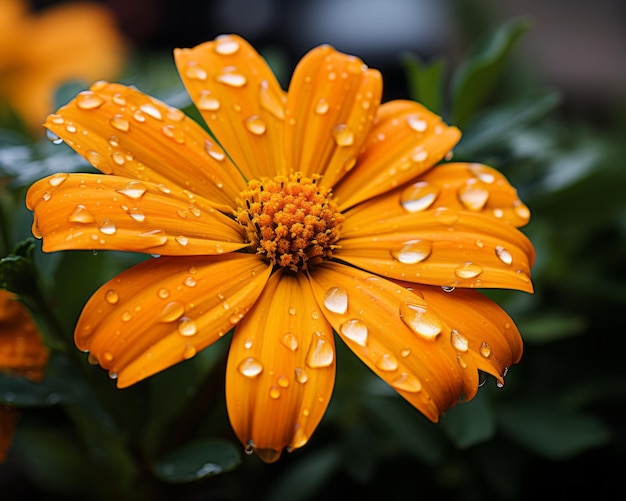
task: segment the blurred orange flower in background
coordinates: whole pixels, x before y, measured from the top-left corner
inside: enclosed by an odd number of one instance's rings
[[[187,91],[221,145],[181,111],[127,86],[98,82],[48,118],[45,125],[104,174],[56,174],[34,183],[27,196],[27,205],[35,214],[33,230],[46,252],[68,249],[115,249],[158,255],[118,275],[98,290],[86,305],[74,333],[76,343],[125,387],[191,357],[234,328],[226,375],[226,398],[230,420],[240,441],[266,461],[275,461],[284,448],[292,450],[305,445],[325,412],[334,386],[336,364],[334,331],[366,365],[433,422],[461,398],[472,399],[478,389],[481,370],[502,381],[508,367],[522,357],[522,338],[510,317],[494,302],[471,288],[506,288],[532,292],[530,269],[535,258],[532,244],[516,227],[526,224],[531,214],[502,174],[483,164],[444,163],[461,134],[419,103],[399,100],[381,104],[382,77],[359,59],[323,45],[309,52],[296,67],[288,92],[284,92],[265,60],[240,36],[225,35],[194,48],[175,51],[176,64]]]
[[[91,82],[98,78],[112,78],[120,72],[124,59],[125,44],[109,10],[103,5],[85,2],[74,2],[53,6],[39,12],[30,12],[28,2],[24,0],[0,0],[0,106],[11,108],[34,133],[38,133],[42,122],[54,105],[54,92],[62,84],[75,80]]]
[[[48,359],[48,350],[44,345],[39,332],[26,308],[16,299],[15,295],[5,290],[0,289],[0,371],[8,374],[22,376],[34,381],[42,380]],[[18,411],[12,407],[0,404],[0,462],[4,459],[10,446],[18,415]]]

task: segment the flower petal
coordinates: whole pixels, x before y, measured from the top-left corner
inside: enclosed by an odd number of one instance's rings
[[[243,444],[254,449],[265,462],[276,461],[285,446],[290,451],[305,445],[321,419],[329,402],[335,378],[335,355],[332,329],[317,305],[304,275],[278,271],[271,278],[254,308],[242,321],[235,332],[229,354],[226,378],[226,397],[230,420],[237,435]]]
[[[234,209],[235,200],[244,185],[243,179],[220,147],[212,141],[206,131],[182,112],[134,89],[118,84],[98,82],[47,118],[45,126],[83,156],[95,167],[106,174],[113,174],[172,187],[176,185],[205,197],[221,210],[230,211]]]
[[[333,253],[337,258],[364,269],[383,276],[415,283],[453,287],[483,287],[506,288],[532,292],[533,288],[530,278],[530,269],[534,260],[534,250],[527,237],[514,227],[483,215],[442,209],[442,210],[403,215],[395,218],[366,220],[359,214],[346,219],[344,228],[347,234],[340,242],[342,246]]]
[[[287,166],[295,171],[300,171],[307,175],[317,173],[323,176],[323,184],[328,187],[334,186],[355,164],[367,135],[376,116],[382,92],[382,79],[378,70],[368,69],[360,59],[335,51],[332,47],[325,45],[312,50],[303,58],[294,71],[287,98],[285,142]]]
[[[36,213],[32,233],[44,237],[43,248],[46,252],[67,249],[104,249],[123,250],[165,255],[221,254],[245,247],[243,231],[240,226],[228,217],[216,210],[205,200],[177,187],[172,188],[122,177],[93,174],[56,174],[38,181],[29,189],[26,200],[27,206]]]
[[[445,292],[440,288],[401,283],[401,285],[411,288],[413,292],[423,298],[430,307],[435,311],[445,324],[452,326],[455,331],[450,340],[467,361],[470,356],[479,370],[486,372],[497,378],[500,384],[504,383],[504,376],[510,366],[520,361],[523,349],[522,339],[518,330],[513,321],[505,311],[496,303],[479,292],[465,289],[457,289],[451,292]]]
[[[123,388],[193,356],[228,332],[252,307],[267,282],[271,269],[254,255],[233,253],[228,255],[190,258],[162,257],[143,262],[125,271],[105,284],[92,296],[83,310],[75,329],[75,342],[79,349],[90,352],[90,360],[108,370],[112,378],[117,376],[117,386]]]
[[[346,344],[367,366],[432,421],[437,421],[440,414],[457,403],[460,396],[470,398],[476,393],[478,385],[478,373],[470,358],[467,364],[450,342],[451,330],[428,303],[409,290],[392,282],[363,271],[332,262],[327,262],[313,269],[310,274],[313,291],[323,313]]]
[[[365,144],[357,164],[334,190],[335,196],[342,210],[385,192],[414,178],[433,166],[449,153],[460,138],[461,134],[457,128],[447,126],[440,118],[419,103],[409,101],[395,100],[381,105],[376,122]]]
[[[222,35],[213,41],[207,42],[190,49],[175,49],[174,54],[180,76],[190,95],[209,127],[246,178],[272,177],[279,173],[286,173],[283,148],[284,93],[269,66],[248,42],[236,35]]]

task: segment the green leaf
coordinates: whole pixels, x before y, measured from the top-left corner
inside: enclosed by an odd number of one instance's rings
[[[497,408],[498,423],[503,433],[511,439],[526,448],[553,460],[563,460],[574,456],[588,449],[605,445],[610,441],[611,435],[607,426],[595,417],[583,413],[574,409],[567,409],[545,401],[521,401],[502,405]]]
[[[232,443],[216,439],[207,439],[192,442],[169,454],[154,464],[154,473],[163,480],[170,483],[183,483],[195,481],[207,477],[217,475],[233,470],[241,463],[241,456],[238,450]]]
[[[415,55],[410,53],[403,57],[409,81],[409,90],[413,99],[419,102],[437,114],[442,114],[443,110],[443,105],[442,100],[445,72],[445,60],[442,58],[437,58],[428,63],[424,62]]]
[[[488,398],[485,392],[479,391],[475,397],[470,401],[456,406],[446,412],[445,417],[442,421],[442,425],[447,433],[458,448],[465,449],[480,443],[488,441],[495,435],[496,427],[496,421]]]
[[[524,340],[536,344],[546,344],[561,339],[581,334],[587,326],[587,322],[585,318],[581,316],[577,316],[561,312],[549,311],[533,315],[531,319],[525,320],[519,324]]]
[[[27,239],[17,245],[12,254],[0,259],[0,287],[15,293],[31,295],[37,290],[35,276],[36,276],[33,264],[33,254],[35,245],[33,239]]]
[[[471,57],[458,67],[453,76],[452,83],[453,113],[453,123],[463,128],[472,114],[481,107],[488,96],[493,92],[508,57],[521,35],[529,29],[530,25],[528,18],[515,18],[503,24],[492,34],[485,41]]]

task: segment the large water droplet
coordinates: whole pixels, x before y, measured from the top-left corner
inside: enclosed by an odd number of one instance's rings
[[[429,154],[422,146],[417,146],[413,151],[411,157],[412,160],[419,163],[423,162],[428,158]]]
[[[237,368],[240,373],[245,376],[251,378],[259,375],[263,370],[263,366],[260,361],[259,361],[253,357],[247,357],[240,362]]]
[[[330,287],[325,293],[323,302],[325,307],[330,311],[335,313],[342,314],[346,313],[348,306],[348,296],[346,290],[338,287]]]
[[[503,263],[508,265],[512,264],[512,260],[513,260],[512,256],[508,250],[507,250],[502,246],[499,245],[495,247],[495,252],[497,256]]]
[[[480,164],[476,163],[474,164],[469,164],[468,167],[469,172],[475,177],[484,183],[488,184],[492,184],[495,180],[495,176],[491,169],[487,166]]]
[[[393,258],[404,264],[415,264],[428,258],[432,251],[432,242],[428,240],[411,240],[402,244],[398,247],[390,251]]]
[[[366,325],[361,320],[357,319],[351,319],[341,324],[340,328],[340,332],[347,338],[355,342],[361,346],[366,346],[367,342],[368,333],[368,329]]]
[[[332,130],[332,135],[335,142],[338,146],[343,147],[351,146],[354,142],[354,134],[352,130],[345,124],[341,124],[336,126]]]
[[[99,227],[99,231],[107,235],[113,235],[116,233],[117,229],[115,223],[107,219],[105,219]]]
[[[92,223],[96,220],[94,217],[84,205],[80,204],[75,207],[74,211],[70,214],[69,218],[69,222],[78,223],[84,223],[82,224]]]
[[[232,87],[237,87],[237,88],[245,86],[247,83],[247,78],[242,74],[236,72],[230,68],[225,68],[220,74],[216,75],[216,80],[219,82]]]
[[[227,35],[221,35],[216,38],[215,43],[215,52],[222,55],[230,55],[235,54],[239,50],[240,46],[237,40],[232,38]]]
[[[407,117],[407,123],[411,129],[417,132],[423,132],[427,129],[428,125],[426,121],[417,114],[412,114]]]
[[[91,91],[82,91],[76,98],[76,104],[78,108],[86,110],[95,109],[100,107],[104,103],[104,99],[98,95]]]
[[[183,131],[179,128],[173,125],[164,125],[161,129],[162,133],[167,137],[173,140],[179,144],[183,144],[185,141],[185,135]]]
[[[420,380],[415,376],[411,374],[406,372],[402,372],[398,377],[390,382],[391,386],[399,390],[414,393],[421,391],[422,387]]]
[[[115,191],[132,199],[138,199],[142,197],[147,191],[147,187],[143,183],[136,181],[131,181],[123,187]]]
[[[400,316],[403,322],[415,333],[428,340],[433,340],[437,338],[441,332],[443,327],[441,322],[437,316],[422,305],[404,302],[400,306]]]
[[[116,114],[111,118],[110,122],[111,126],[118,130],[125,132],[130,129],[130,124],[128,120],[124,116],[120,114]]]
[[[314,368],[328,367],[333,363],[334,357],[334,349],[328,338],[323,333],[315,332],[307,356],[306,362],[309,367]]]
[[[455,270],[455,274],[460,278],[469,279],[474,278],[478,276],[483,272],[483,268],[479,265],[469,262],[459,265]]]
[[[55,144],[61,144],[64,140],[61,138],[55,133],[48,129],[46,131],[46,135],[49,140]]]
[[[196,348],[192,345],[191,344],[187,344],[184,349],[183,352],[182,356],[184,360],[187,360],[195,356],[197,352]]]
[[[479,348],[479,352],[483,357],[488,358],[490,357],[491,353],[491,348],[489,344],[485,341],[483,341],[480,346]]]
[[[276,399],[280,398],[281,394],[279,387],[273,386],[271,388],[270,386],[269,394],[270,398],[275,399]]]
[[[308,375],[304,369],[300,367],[296,367],[295,372],[295,379],[298,383],[303,384],[307,382],[308,380]]]
[[[154,247],[164,245],[167,243],[167,234],[163,230],[157,229],[139,233],[138,236],[145,242],[143,243],[149,247]]]
[[[299,344],[298,343],[297,338],[294,333],[290,332],[289,332],[285,334],[280,338],[281,343],[291,351],[295,352],[298,348]]]
[[[329,108],[329,104],[327,100],[323,98],[321,98],[318,102],[315,108],[315,112],[318,114],[322,115],[328,112]]]
[[[163,117],[161,112],[154,104],[150,103],[146,103],[141,105],[139,109],[147,115],[148,115],[157,120],[162,121]]]
[[[206,111],[217,111],[220,107],[220,102],[207,90],[202,90],[196,100],[196,104],[199,110]]]
[[[481,184],[474,179],[470,179],[458,189],[458,197],[462,205],[469,210],[480,211],[486,204],[489,197],[489,191]]]
[[[173,322],[179,319],[184,315],[185,309],[184,304],[179,301],[170,301],[165,305],[161,311],[159,318],[159,322]]]
[[[404,209],[411,213],[422,211],[430,207],[436,199],[439,193],[439,189],[425,181],[420,181],[406,188],[400,196],[400,203]]]
[[[462,334],[456,329],[452,329],[450,335],[450,339],[452,346],[460,352],[464,352],[468,351],[469,347],[469,342],[467,337]]]
[[[248,131],[255,135],[263,135],[266,131],[266,125],[264,121],[258,116],[254,115],[246,119],[244,123]]]
[[[119,297],[118,293],[114,290],[113,289],[109,289],[105,294],[105,298],[106,302],[113,305],[118,303],[120,298]]]
[[[181,335],[186,336],[194,336],[197,332],[197,327],[194,321],[186,317],[182,317],[179,321],[177,328],[177,330]]]
[[[388,354],[384,354],[376,361],[376,367],[383,371],[394,371],[398,369],[399,364],[398,360],[394,355]]]

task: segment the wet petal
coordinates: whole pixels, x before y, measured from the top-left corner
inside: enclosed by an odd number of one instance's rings
[[[459,363],[457,350],[450,343],[451,329],[424,300],[405,288],[385,279],[337,263],[327,262],[315,268],[310,274],[313,291],[323,313],[343,340],[361,360],[400,394],[432,421],[437,421],[440,414],[456,404],[460,396],[471,398],[476,392],[478,385],[478,373],[471,360],[465,364]]]
[[[175,186],[171,189],[166,186],[115,176],[88,174],[55,174],[37,182],[29,189],[26,200],[27,206],[36,213],[32,233],[44,237],[43,248],[46,252],[65,249],[103,249],[124,250],[165,255],[219,254],[239,249],[246,245],[241,227],[228,217],[214,209],[207,201]]]
[[[271,269],[254,255],[244,254],[229,254],[224,256],[187,258],[163,257],[143,262],[125,271],[102,286],[91,298],[83,310],[75,331],[75,342],[79,349],[90,352],[90,361],[98,363],[116,379],[118,387],[125,387],[193,356],[229,331],[253,306],[268,279]]]
[[[377,120],[365,144],[356,166],[333,190],[342,210],[403,184],[429,169],[449,153],[460,138],[461,134],[457,128],[447,126],[440,118],[418,103],[398,100],[383,104],[379,110]]]
[[[504,376],[510,366],[517,363],[521,358],[523,349],[521,336],[512,319],[499,305],[479,292],[465,289],[457,289],[447,292],[437,287],[417,286],[406,283],[402,283],[426,301],[444,322],[456,331],[451,339],[467,362],[470,356],[477,368],[496,377],[500,384],[504,383]]]
[[[255,307],[242,321],[236,330],[229,353],[226,381],[226,396],[230,420],[237,435],[243,444],[254,449],[265,462],[276,461],[284,447],[292,450],[305,445],[325,412],[334,385],[335,367],[335,354],[332,330],[316,302],[304,275],[278,271],[272,276]]]
[[[222,35],[213,41],[207,42],[190,49],[175,49],[174,54],[179,73],[193,101],[209,127],[247,179],[286,173],[283,148],[284,93],[269,66],[248,42],[235,35]]]
[[[122,85],[98,82],[46,119],[45,126],[83,156],[95,167],[106,174],[112,174],[165,185],[172,188],[178,186],[205,197],[221,210],[233,210],[236,197],[244,185],[243,179],[223,151],[197,123],[185,116],[183,112],[136,90]]]
[[[324,185],[330,187],[337,183],[355,164],[363,144],[375,118],[382,92],[382,79],[378,70],[368,69],[359,58],[337,52],[331,46],[321,46],[308,53],[300,62],[294,72],[288,95],[285,139],[287,164],[291,169],[300,171],[307,175],[315,173],[322,174]]]

